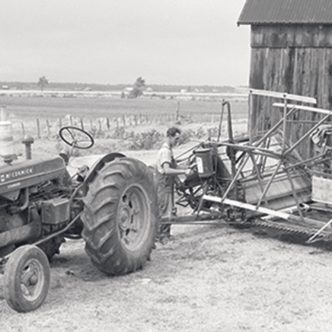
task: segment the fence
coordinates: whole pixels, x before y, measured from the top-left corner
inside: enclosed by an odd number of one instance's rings
[[[133,114],[117,116],[93,118],[85,117],[75,117],[68,115],[63,118],[51,119],[44,118],[28,119],[24,121],[13,121],[13,126],[15,134],[20,137],[23,137],[28,134],[32,136],[36,139],[47,138],[51,138],[57,135],[60,128],[64,126],[74,126],[88,131],[95,137],[105,136],[106,133],[115,130],[117,132],[122,129],[127,130],[133,130],[140,126],[153,128],[158,125],[167,125],[193,123],[211,123],[218,124],[220,115],[216,114],[206,114],[185,116],[176,112],[172,114],[160,114],[156,115],[150,114]]]

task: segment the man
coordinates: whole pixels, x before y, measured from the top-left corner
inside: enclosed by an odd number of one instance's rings
[[[181,134],[180,128],[172,127],[167,130],[166,135],[167,137],[165,142],[162,146],[157,155],[156,170],[155,174],[156,178],[159,212],[161,216],[171,216],[172,212],[172,194],[174,177],[181,174],[189,175],[191,171],[190,169],[178,169],[173,156],[173,148],[179,141]],[[160,225],[159,230],[159,240],[162,244],[170,238],[171,225]]]

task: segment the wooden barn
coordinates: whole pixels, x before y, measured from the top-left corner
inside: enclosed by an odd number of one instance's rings
[[[238,25],[251,25],[251,63],[249,84],[251,88],[277,91],[303,95],[318,98],[318,107],[332,109],[332,0],[247,0],[239,18]],[[260,131],[265,130],[273,124],[278,117],[278,113],[273,110],[265,102],[255,98],[249,120],[253,129],[254,136]],[[296,131],[295,138],[301,136],[308,128],[303,123],[318,120],[313,118],[307,119],[308,115],[303,113],[303,122]],[[310,151],[309,147],[303,147],[303,154],[307,156]],[[265,114],[264,120],[261,115],[263,107]]]

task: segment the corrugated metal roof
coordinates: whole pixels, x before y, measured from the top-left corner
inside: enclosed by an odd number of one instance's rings
[[[242,11],[237,24],[271,24],[275,23],[284,24],[332,24],[332,0],[247,0]]]

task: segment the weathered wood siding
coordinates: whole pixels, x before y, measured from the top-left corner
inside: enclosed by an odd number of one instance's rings
[[[294,25],[261,25],[252,27],[251,40],[251,59],[250,88],[261,89],[298,94],[317,98],[319,107],[332,109],[332,26]],[[250,116],[250,124],[253,136],[259,135],[259,132],[264,131],[274,124],[280,117],[280,110],[270,108],[271,100],[256,97],[253,102],[253,110]],[[312,126],[308,124],[299,124],[297,129],[293,130],[290,136],[291,142],[300,137]],[[301,146],[299,151],[303,157],[311,155],[311,147],[306,143]],[[314,121],[319,119],[306,112],[301,114],[300,119]]]

